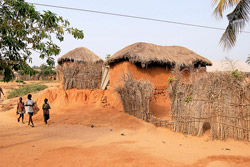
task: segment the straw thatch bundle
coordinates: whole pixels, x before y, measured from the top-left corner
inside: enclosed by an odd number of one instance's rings
[[[202,75],[194,73],[191,76],[189,82],[181,81],[181,74],[175,74],[177,80],[171,83],[168,92],[172,100],[171,109],[172,118],[174,123],[173,128],[174,131],[200,136],[206,129],[211,128],[211,139],[222,139],[231,138],[250,141],[250,83],[245,80],[241,75],[237,75],[234,73],[218,73],[207,73]]]
[[[96,55],[91,51],[88,49],[84,47],[79,47],[67,53],[60,58],[58,60],[58,64],[62,65],[65,62],[70,62],[87,63],[85,62],[92,63],[101,63],[104,61],[101,58]]]
[[[96,89],[100,88],[101,79],[102,71],[103,60],[97,56],[92,52],[86,48],[82,47],[73,50],[69,52],[60,58],[58,60],[58,76],[63,79],[63,86],[65,90],[73,88],[84,89]]]
[[[152,94],[154,89],[154,85],[150,82],[149,81],[137,80],[133,79],[130,73],[126,73],[128,74],[124,74],[122,78],[123,84],[116,87],[116,91],[119,93],[123,104],[124,110],[128,114],[136,116],[138,118],[145,120],[149,120],[150,116],[150,112],[149,108],[150,98]]]
[[[143,68],[146,67],[151,64],[158,64],[166,66],[175,67],[173,66],[183,67],[204,66],[211,65],[212,63],[207,59],[186,48],[178,46],[161,46],[153,44],[140,42],[128,46],[121,50],[116,53],[105,62],[106,65],[116,63],[125,60],[127,60],[134,64],[140,63]]]

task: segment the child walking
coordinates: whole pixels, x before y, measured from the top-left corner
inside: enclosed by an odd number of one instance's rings
[[[48,121],[50,117],[49,113],[49,109],[51,109],[50,105],[48,104],[48,100],[46,97],[44,100],[44,103],[42,107],[44,115],[44,119],[45,125],[48,125],[47,121]]]
[[[24,124],[24,120],[23,122],[24,118],[24,116],[25,110],[24,103],[22,101],[22,96],[21,98],[20,96],[19,101],[17,104],[17,111],[19,115],[19,118],[17,118],[17,121],[20,122],[20,118],[22,118],[22,123]]]
[[[33,114],[34,110],[33,112],[34,101],[30,98],[32,98],[32,95],[30,94],[28,94],[28,98],[25,103],[26,109],[26,111],[29,115],[29,120],[28,125],[32,127],[34,127],[33,121],[32,118]],[[31,126],[30,124],[31,122]]]

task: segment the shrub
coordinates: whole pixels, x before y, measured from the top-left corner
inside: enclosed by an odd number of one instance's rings
[[[168,84],[170,84],[177,80],[174,76],[172,77],[168,77]]]
[[[45,89],[48,87],[45,85],[35,84],[32,84],[28,85],[24,87],[16,89],[14,89],[9,93],[7,97],[8,99],[21,96],[26,95],[30,93],[40,91]]]
[[[232,71],[231,70],[231,74],[235,79],[236,80],[241,80],[243,78],[243,74],[239,71],[237,69]]]
[[[25,84],[26,83],[22,80],[17,80],[14,82],[21,83]]]

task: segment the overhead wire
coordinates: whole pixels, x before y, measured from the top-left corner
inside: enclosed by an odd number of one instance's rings
[[[92,10],[76,8],[62,6],[52,5],[37,3],[28,3],[31,4],[39,6],[42,6],[56,8],[71,10],[86,12],[100,14],[116,16],[129,18],[145,20],[152,21],[167,23],[180,25],[187,26],[195,27],[204,28],[208,29],[221,30],[225,31],[226,29],[218,27],[208,26],[203,25],[195,24],[180,22],[166,20],[158,19],[153,18],[145,17],[130,15],[115,13],[107,12]],[[242,33],[250,33],[249,31],[239,31]]]

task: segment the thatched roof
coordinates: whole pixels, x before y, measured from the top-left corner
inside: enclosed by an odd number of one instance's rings
[[[69,62],[67,61],[74,62],[82,62],[84,63],[89,62],[94,63],[103,62],[103,60],[88,49],[84,47],[81,47],[77,48],[67,53],[58,59],[58,63],[61,64],[64,62]]]
[[[132,63],[140,63],[142,67],[144,67],[151,64],[158,64],[162,65],[173,66],[177,65],[179,67],[190,67],[195,65],[199,65],[199,64],[207,66],[208,65],[212,65],[211,61],[184,47],[178,46],[161,46],[153,44],[140,42],[128,46],[119,51],[109,58],[105,63],[106,65],[115,63],[126,60],[130,61]]]

